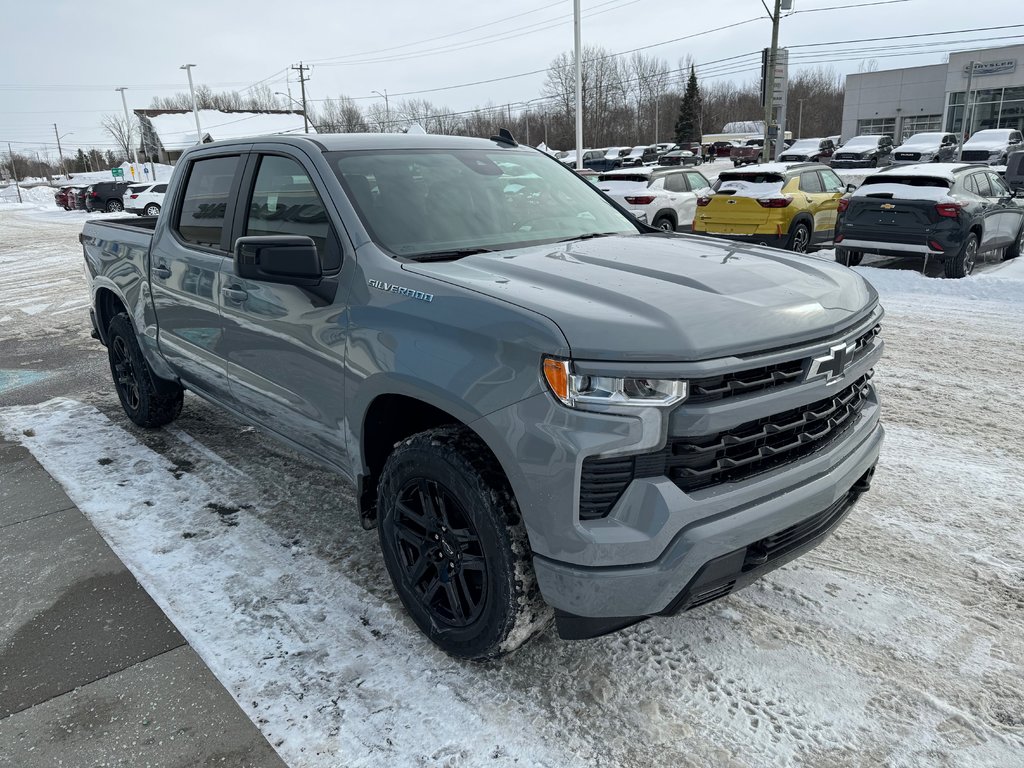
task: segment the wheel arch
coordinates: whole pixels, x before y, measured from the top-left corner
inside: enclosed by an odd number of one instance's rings
[[[102,286],[96,289],[93,304],[101,343],[107,345],[107,333],[110,322],[113,317],[122,312],[131,315],[123,298],[110,287]]]

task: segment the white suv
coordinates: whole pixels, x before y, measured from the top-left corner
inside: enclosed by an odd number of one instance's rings
[[[599,176],[596,186],[638,218],[640,211],[646,215],[646,222],[652,226],[667,231],[675,231],[681,227],[690,228],[696,212],[696,199],[710,188],[710,183],[700,172],[676,167],[640,167],[607,172]]]
[[[167,183],[154,183],[135,184],[127,189],[122,198],[125,212],[134,213],[140,216],[155,216],[159,215],[167,188]]]

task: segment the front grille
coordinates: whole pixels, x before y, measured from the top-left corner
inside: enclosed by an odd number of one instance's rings
[[[974,151],[963,151],[961,157],[961,161],[974,162],[979,162],[977,161],[987,162],[990,155],[988,151],[982,150],[976,150]]]
[[[636,478],[668,476],[681,490],[688,492],[723,483],[741,481],[765,471],[796,461],[826,447],[837,439],[856,421],[870,390],[870,371],[851,385],[829,397],[807,405],[742,425],[726,432],[696,437],[670,437],[663,449],[653,453],[622,457],[586,457],[582,466],[579,514],[581,520],[594,520],[606,517],[627,487]]]
[[[911,160],[916,161],[920,159],[920,153],[903,152],[899,152],[894,155],[895,159],[902,160]]]
[[[839,153],[835,155],[835,159],[846,160],[856,160],[860,159],[860,155],[849,153]]]
[[[688,492],[720,483],[743,480],[764,471],[795,461],[828,445],[856,420],[869,392],[870,372],[843,390],[830,397],[805,406],[745,424],[727,432],[694,438],[671,438],[666,449],[666,473],[678,487]]]
[[[703,403],[775,387],[794,382],[799,379],[804,369],[804,360],[798,359],[792,361],[729,374],[690,381],[690,392],[687,403]]]

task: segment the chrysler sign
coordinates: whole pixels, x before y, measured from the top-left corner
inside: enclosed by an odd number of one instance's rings
[[[1005,59],[1005,60],[982,62],[974,62],[974,73],[974,77],[1003,74],[1009,74],[1015,72],[1017,61],[1016,59]],[[971,66],[969,62],[963,68],[964,77],[967,77],[970,73]]]

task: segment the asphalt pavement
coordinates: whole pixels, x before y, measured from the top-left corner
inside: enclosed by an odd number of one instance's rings
[[[0,764],[14,768],[95,768],[118,765],[127,768],[192,768],[196,766],[223,766],[235,768],[278,768],[285,765],[260,732],[61,488],[22,445],[0,440]]]

